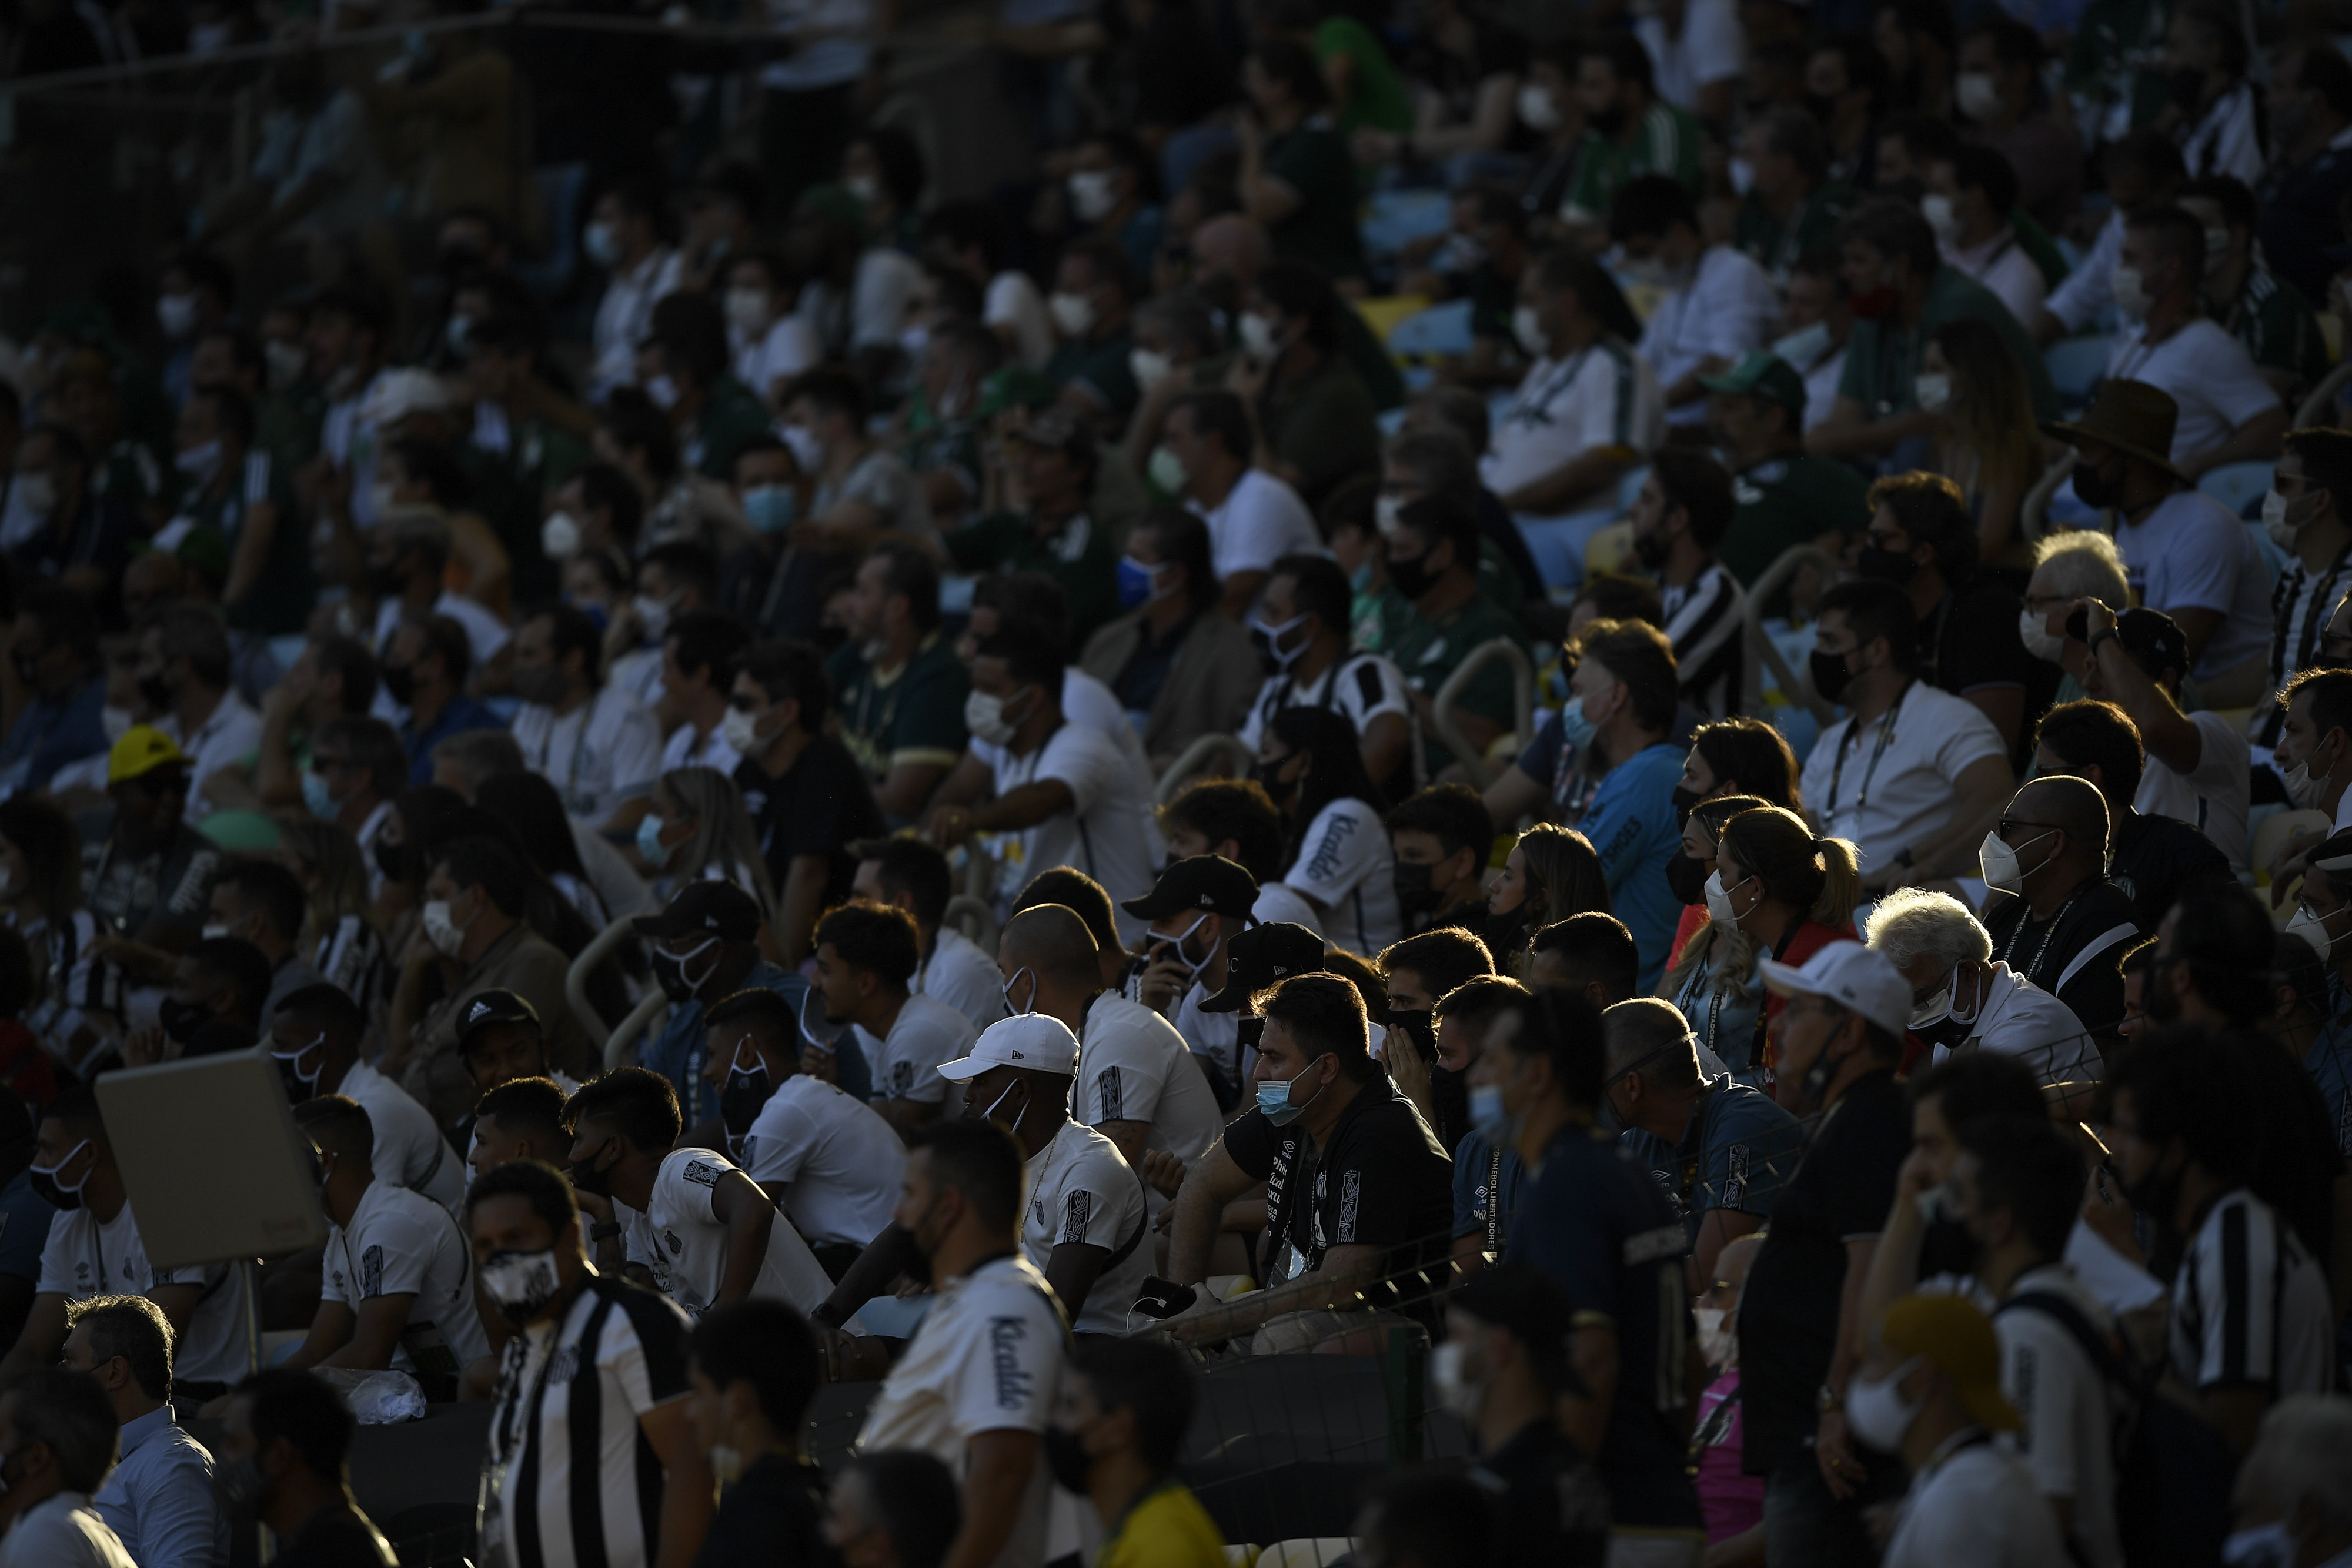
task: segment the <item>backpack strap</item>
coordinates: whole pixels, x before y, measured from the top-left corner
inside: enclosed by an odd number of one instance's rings
[[[2058,1322],[2079,1344],[2101,1375],[2115,1385],[2137,1393],[2141,1381],[2118,1354],[2108,1336],[2101,1333],[2074,1302],[2056,1291],[2036,1291],[2013,1295],[1996,1308],[1995,1318],[2020,1308],[2036,1311]]]

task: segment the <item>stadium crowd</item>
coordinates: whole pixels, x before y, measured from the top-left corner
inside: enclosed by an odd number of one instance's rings
[[[254,1525],[304,1568],[427,1560],[357,1500],[352,1390],[379,1373],[488,1415],[469,1560],[520,1568],[780,1564],[1726,1568],[2340,1568],[2351,1562],[2352,733],[2352,75],[2341,5],[2190,0],[1010,1],[975,33],[1025,173],[978,192],[939,189],[948,125],[894,78],[895,7],[853,0],[722,7],[556,6],[536,33],[457,0],[25,4],[0,16],[19,159],[66,137],[41,77],[209,58],[265,112],[173,219],[177,245],[41,308],[0,370],[0,1566],[248,1562]],[[325,1245],[245,1265],[152,1266],[98,1087],[106,1076],[233,1053],[265,1055],[313,1155]],[[1276,1396],[1342,1362],[1378,1366],[1388,1429],[1338,1467],[1361,1499],[1347,1524],[1244,1539],[1234,1457]],[[817,1406],[857,1426],[817,1462]]]

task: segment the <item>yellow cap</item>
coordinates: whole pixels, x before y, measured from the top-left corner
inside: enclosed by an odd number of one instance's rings
[[[152,726],[133,726],[115,742],[110,753],[107,774],[109,784],[138,779],[163,766],[185,763],[186,758],[173,740]]]
[[[2000,1352],[1991,1321],[1974,1304],[1956,1295],[1916,1294],[1900,1299],[1888,1308],[1880,1333],[1886,1347],[1927,1360],[1954,1385],[1976,1422],[1990,1430],[2014,1430],[2022,1427],[2021,1418],[1999,1387]]]

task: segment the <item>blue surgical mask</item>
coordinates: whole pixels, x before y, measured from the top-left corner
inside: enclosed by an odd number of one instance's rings
[[[562,602],[578,609],[587,615],[601,635],[608,627],[609,613],[606,605],[594,602],[579,601],[570,594],[562,595]]]
[[[1582,697],[1577,696],[1570,699],[1560,714],[1565,746],[1571,758],[1580,758],[1597,734],[1597,725],[1585,716]]]
[[[751,487],[742,494],[742,507],[748,522],[754,530],[764,535],[780,532],[795,520],[797,495],[790,486],[770,485]]]
[[[636,831],[636,847],[641,857],[650,867],[657,871],[666,867],[674,851],[661,841],[660,835],[667,824],[659,816],[649,814],[641,820]]]
[[[1157,567],[1145,565],[1130,557],[1122,557],[1117,564],[1116,572],[1118,595],[1122,608],[1133,610],[1153,601],[1160,595],[1156,586]]]
[[[1318,1088],[1305,1103],[1294,1103],[1290,1101],[1291,1082],[1260,1082],[1256,1087],[1257,1105],[1260,1112],[1271,1124],[1278,1127],[1286,1125],[1297,1119],[1321,1092]]]
[[[1372,578],[1372,568],[1370,560],[1362,561],[1349,575],[1349,582],[1352,593],[1360,595],[1368,592],[1370,589]]]
[[[1499,1084],[1471,1085],[1468,1091],[1468,1112],[1473,1126],[1491,1142],[1504,1142],[1510,1120]]]
[[[301,786],[305,805],[314,817],[323,821],[333,821],[338,818],[340,808],[333,799],[327,780],[317,772],[306,770],[302,776]]]
[[[2291,1568],[2297,1556],[2297,1542],[2284,1520],[2232,1532],[2222,1544],[2221,1560],[2230,1568]]]

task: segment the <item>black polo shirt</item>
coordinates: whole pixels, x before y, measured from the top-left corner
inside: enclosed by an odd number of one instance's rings
[[[2087,880],[2048,922],[2033,923],[2025,898],[1995,894],[1983,919],[1991,939],[1994,960],[2006,963],[2012,973],[2060,998],[2093,1035],[2109,1037],[2123,1017],[2123,983],[2118,966],[2122,954],[2151,928],[2144,925],[2135,901],[2108,879]]]
[[[2036,716],[2049,706],[2062,673],[2057,665],[2033,658],[2024,648],[2018,628],[2022,599],[2003,582],[1980,574],[1948,590],[1937,608],[1922,619],[1916,674],[1929,685],[1958,696],[1983,690],[2016,689],[2022,695],[2023,707],[2016,747],[2026,747]],[[2021,769],[2031,755],[2011,759]]]
[[[1430,1291],[1449,1252],[1452,1220],[1452,1163],[1412,1103],[1381,1071],[1363,1082],[1318,1151],[1300,1121],[1277,1128],[1255,1108],[1230,1124],[1223,1136],[1227,1153],[1248,1176],[1267,1183],[1267,1226],[1258,1276],[1269,1288],[1318,1269],[1328,1247],[1373,1244],[1388,1249],[1381,1283],[1366,1291],[1373,1307],[1403,1312],[1433,1327],[1438,1316]]]
[[[1745,1406],[1743,1469],[1759,1476],[1815,1461],[1811,1443],[1818,1428],[1817,1396],[1832,1360],[1848,1266],[1847,1241],[1877,1237],[1892,1203],[1897,1173],[1911,1146],[1908,1099],[1888,1069],[1858,1079],[1825,1114],[1778,1207],[1747,1279],[1737,1320]]]
[[[2135,904],[2142,931],[2152,934],[2185,889],[2210,881],[2235,879],[2224,854],[2206,834],[2181,820],[2130,810],[2118,824],[2110,853],[2109,880]]]
[[[1598,1473],[1571,1439],[1547,1419],[1530,1422],[1493,1454],[1484,1458],[1472,1473],[1496,1495],[1494,1563],[1542,1565],[1546,1568],[1601,1568],[1607,1559],[1611,1518],[1609,1495]]]
[[[829,864],[824,907],[849,900],[856,862],[845,847],[853,841],[884,837],[887,830],[866,777],[848,750],[837,739],[823,735],[811,738],[784,777],[772,779],[755,759],[743,758],[734,774],[776,894],[782,898],[793,858],[823,855]]]

